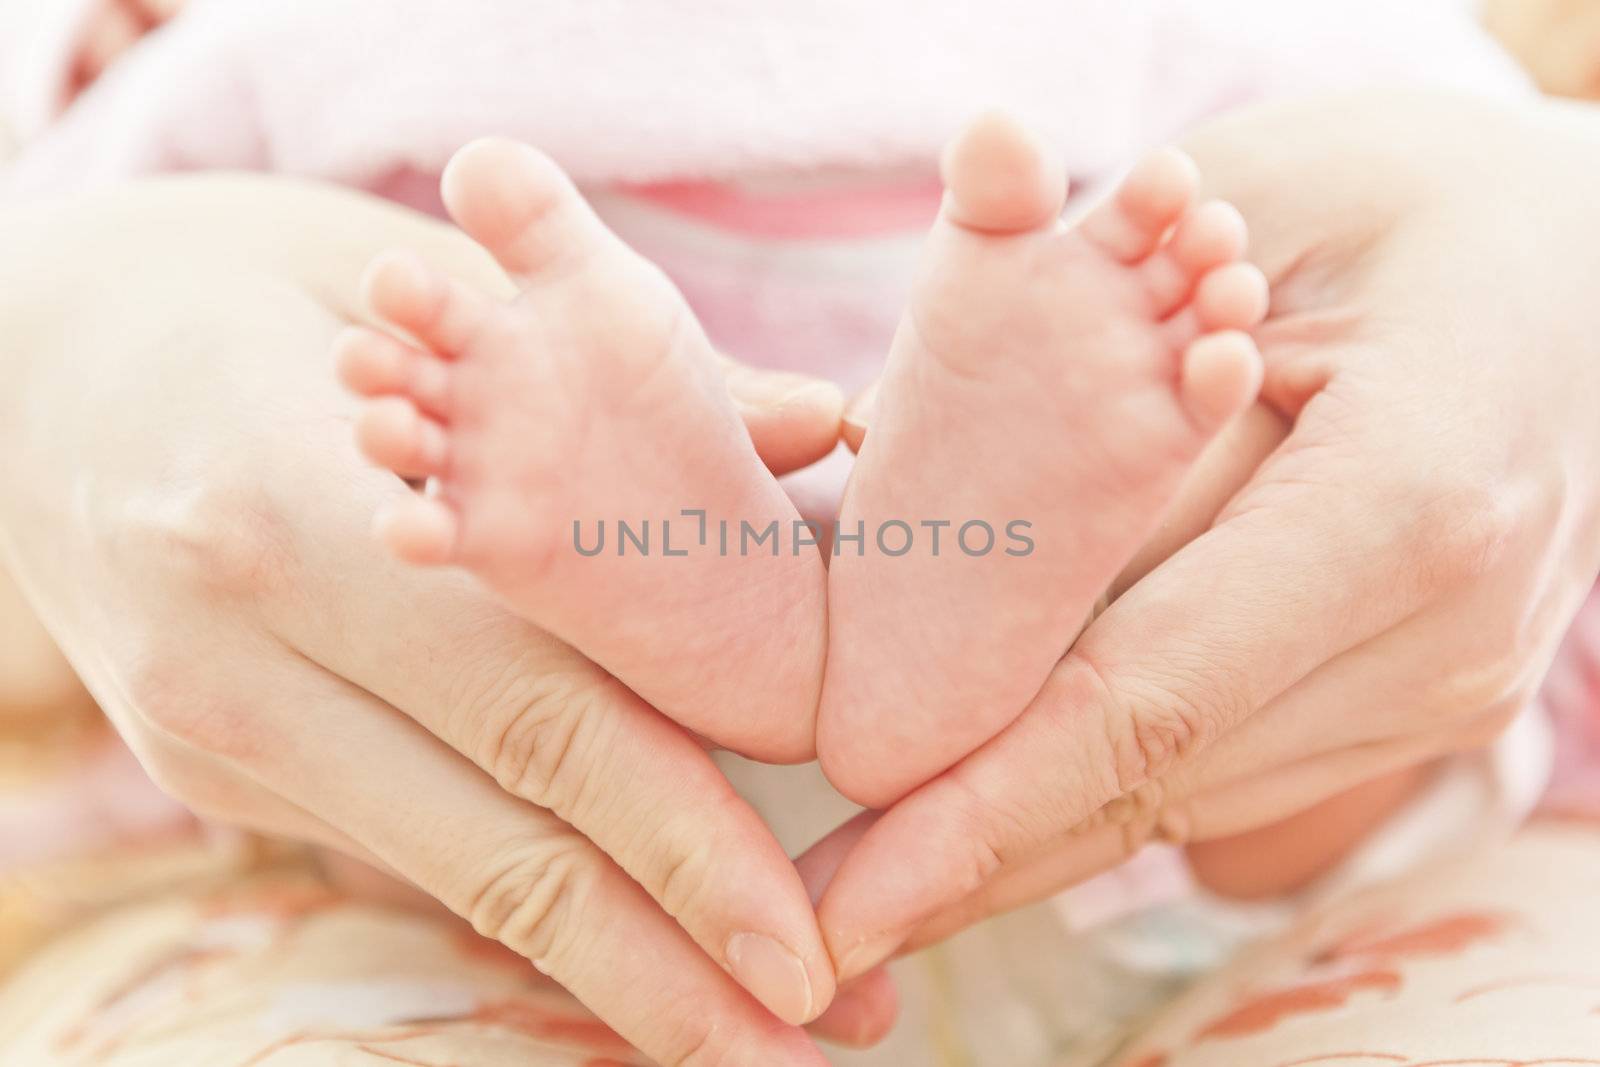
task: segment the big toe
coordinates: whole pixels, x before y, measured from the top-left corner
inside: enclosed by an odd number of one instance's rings
[[[946,214],[956,222],[974,230],[1002,233],[1030,230],[1054,221],[1062,210],[1066,192],[1064,161],[1018,122],[1004,114],[990,113],[973,122],[946,147],[941,167],[947,191]]]
[[[538,274],[590,247],[605,232],[565,173],[545,154],[525,144],[502,138],[483,138],[459,150],[447,165],[441,184],[442,198],[452,218],[514,275]]]

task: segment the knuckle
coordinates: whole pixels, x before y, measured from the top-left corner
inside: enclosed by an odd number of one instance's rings
[[[1151,781],[1161,778],[1210,741],[1226,723],[1236,720],[1245,708],[1229,673],[1203,657],[1167,655],[1159,673],[1147,669],[1126,677],[1096,668],[1103,689],[1110,697],[1103,704],[1102,728],[1111,761],[1116,796],[1132,795]]]
[[[137,714],[160,731],[176,736],[180,733],[189,709],[199,702],[192,667],[163,646],[137,651],[123,667],[120,690]]]
[[[695,916],[711,914],[714,908],[716,891],[723,883],[717,876],[717,857],[723,853],[708,835],[699,819],[676,819],[653,833],[651,845],[654,855],[646,857],[643,868],[646,887],[667,913],[682,922]]]
[[[274,826],[259,804],[259,795],[232,773],[156,737],[145,735],[129,737],[130,745],[146,775],[157,788],[179,802],[193,814],[206,822],[281,833],[282,825]]]
[[[1455,647],[1447,670],[1435,669],[1424,685],[1420,705],[1427,724],[1436,728],[1453,728],[1472,721],[1474,717],[1506,705],[1519,706],[1529,701],[1542,682],[1548,665],[1548,649],[1552,642],[1548,626],[1538,619],[1530,625],[1527,618],[1517,613],[1491,610],[1473,614],[1473,628],[1464,635],[1464,642]]]
[[[1499,491],[1490,480],[1466,473],[1448,477],[1442,485],[1435,480],[1428,486],[1415,489],[1412,498],[1425,500],[1413,513],[1414,517],[1409,529],[1409,557],[1420,562],[1419,570],[1436,588],[1447,588],[1478,579],[1492,572],[1500,562],[1518,524],[1518,510],[1510,494]]]
[[[508,850],[508,856],[477,880],[459,911],[480,935],[497,940],[530,959],[543,972],[555,977],[568,971],[587,934],[583,927],[585,901],[592,899],[599,869],[588,849],[575,836],[539,841]]]
[[[210,473],[204,482],[172,486],[132,499],[115,519],[102,525],[110,539],[109,553],[114,563],[147,570],[152,564],[188,588],[215,596],[256,597],[282,587],[288,572],[288,525],[281,508],[274,506],[265,487],[267,481],[241,472],[235,475]]]
[[[191,762],[174,755],[160,746],[147,746],[139,755],[140,764],[149,778],[161,791],[180,802],[197,816],[209,821],[228,823],[237,821],[238,812],[204,775],[197,774]]]
[[[1448,724],[1498,706],[1523,691],[1527,686],[1529,672],[1520,649],[1508,646],[1471,663],[1459,665],[1435,681],[1429,703],[1441,724]]]
[[[466,720],[456,732],[467,739],[467,749],[504,789],[569,818],[585,800],[584,786],[593,776],[586,773],[588,758],[605,727],[603,716],[591,713],[600,699],[595,685],[563,673],[532,671],[515,659],[469,697],[456,703]]]
[[[181,793],[162,788],[199,820],[214,826],[253,829],[250,813],[204,790],[198,793]]]
[[[1090,755],[1086,763],[1099,771],[1099,777],[1068,785],[1073,795],[1062,802],[1076,806],[1082,819],[1109,800],[1131,790],[1124,783],[1142,781],[1145,776],[1144,761],[1128,736],[1129,718],[1116,686],[1084,644],[1072,652],[1057,670],[1058,685],[1049,704],[1045,706],[1065,745],[1079,745],[1087,725],[1090,741],[1099,740],[1101,751]]]
[[[1151,704],[1137,714],[1127,728],[1127,736],[1120,745],[1121,757],[1118,762],[1119,784],[1125,795],[1131,795],[1175,766],[1194,748],[1201,731],[1202,714],[1192,704],[1179,700]]]
[[[259,814],[247,805],[242,803],[227,790],[218,788],[187,771],[178,771],[175,776],[164,776],[159,770],[146,763],[146,769],[156,786],[202,822],[220,827],[230,827],[253,831],[260,830],[270,833],[279,828],[260,825]]]
[[[191,654],[165,648],[137,656],[124,672],[121,689],[134,714],[159,736],[207,753],[248,761],[261,749],[258,724],[237,702],[218,696],[215,688],[207,685],[198,672]]]
[[[1130,857],[1157,836],[1158,832],[1167,831],[1168,789],[1161,779],[1152,779],[1132,791],[1112,800],[1099,811],[1097,821],[1121,829],[1123,855]]]
[[[695,1018],[685,1021],[674,1043],[678,1051],[668,1055],[665,1062],[675,1067],[745,1067],[762,1061],[752,1050],[747,1048],[743,1039],[729,1028]]]
[[[1167,844],[1185,846],[1195,837],[1195,815],[1192,803],[1187,795],[1181,796],[1169,791],[1153,812],[1147,833],[1142,839],[1126,834],[1124,843],[1126,855],[1131,856],[1151,840],[1159,840]]]
[[[1025,806],[990,795],[969,781],[958,767],[947,779],[946,789],[953,791],[953,802],[947,809],[947,816],[960,830],[950,837],[959,844],[949,859],[952,884],[974,889],[984,885],[1007,865],[1025,857],[1048,840],[1067,829],[1054,817],[1048,804]]]
[[[1518,692],[1503,699],[1488,707],[1473,718],[1460,733],[1457,739],[1457,748],[1468,751],[1488,747],[1510,728],[1530,702],[1533,694],[1526,692]]]

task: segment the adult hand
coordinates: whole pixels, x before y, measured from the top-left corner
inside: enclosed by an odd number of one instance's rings
[[[1194,843],[1267,826],[1359,783],[1492,738],[1530,699],[1600,564],[1600,389],[1593,279],[1600,275],[1600,214],[1590,188],[1600,157],[1595,117],[1531,103],[1515,109],[1455,98],[1372,93],[1263,110],[1211,127],[1189,146],[1214,192],[1239,205],[1252,227],[1254,257],[1274,284],[1272,312],[1257,336],[1268,367],[1263,398],[1293,429],[1200,534],[1128,589],[1085,632],[1023,714],[994,740],[881,815],[859,818],[821,850],[843,859],[819,909],[843,981],[899,950],[1046,894],[1120,861],[1154,838]]]
[[[328,354],[337,331],[362,316],[354,292],[364,262],[395,243],[492,292],[510,285],[477,249],[451,230],[363,197],[268,179],[193,178],[146,184],[88,201],[34,206],[0,221],[0,317],[6,336],[0,517],[6,561],[64,651],[157,781],[206,816],[338,848],[399,873],[561,982],[645,1054],[668,1063],[824,1063],[802,1030],[833,997],[833,977],[806,890],[780,846],[714,767],[701,744],[559,640],[510,615],[462,575],[392,566],[368,535],[373,512],[410,488],[356,456],[349,401],[335,383]],[[793,466],[829,451],[837,438],[838,396],[793,379],[740,371],[729,375],[769,460]]]

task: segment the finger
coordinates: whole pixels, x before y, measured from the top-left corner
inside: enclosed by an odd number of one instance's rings
[[[129,708],[122,713],[135,715],[136,726],[126,728],[129,719],[118,716],[124,727],[118,731],[153,782],[204,821],[333,849],[383,870],[383,862],[347,835],[258,781],[235,762],[215,757],[165,732]]]
[[[838,991],[832,1005],[808,1027],[814,1034],[847,1047],[869,1047],[881,1040],[892,1026],[898,1013],[898,994],[893,980],[882,968],[868,972]],[[840,863],[878,816],[876,811],[863,811],[832,831],[795,860],[795,865],[813,902],[821,898]]]
[[[1232,498],[1246,484],[1287,435],[1290,427],[1276,412],[1262,404],[1254,404],[1225,426],[1192,465],[1159,529],[1136,554],[1108,590],[1108,600],[1117,599],[1143,577],[1209,528]]]
[[[1378,828],[1395,819],[1415,819],[1429,813],[1427,801],[1417,799],[1438,769],[1437,764],[1416,763],[1412,756],[1401,756],[1406,763],[1371,777],[1382,764],[1368,753],[1360,753],[1361,766],[1351,778],[1327,790],[1326,794],[1275,819],[1265,819],[1259,811],[1249,825],[1236,833],[1211,835],[1191,843],[1184,851],[1190,871],[1201,885],[1228,898],[1243,900],[1278,898],[1307,888],[1342,865]]]
[[[940,942],[980,922],[1045,899],[1126,862],[1138,846],[1120,825],[1102,824],[1068,835],[1064,841],[1031,858],[1006,866],[980,888],[914,927],[896,951],[904,954]]]
[[[626,1040],[660,1062],[748,1062],[820,1065],[826,1063],[801,1031],[775,1018],[737,985],[636,884],[590,841],[550,813],[505,793],[471,764],[373,696],[323,671],[301,671],[278,689],[286,713],[275,728],[260,729],[252,741],[255,773],[277,791],[302,798],[332,824],[489,936],[520,953],[575,995]]]
[[[143,28],[131,12],[116,4],[104,4],[85,29],[78,56],[76,75],[82,85],[90,84],[107,69],[113,61],[137,43],[143,32]]]
[[[820,902],[839,867],[867,831],[880,818],[881,812],[866,810],[858,813],[815,843],[795,860],[795,865],[812,902]]]
[[[1295,857],[1284,854],[1286,843],[1279,824],[1316,809],[1315,835],[1307,838],[1310,878],[1362,840],[1424,781],[1429,761],[1486,743],[1505,725],[1503,717],[1481,716],[1461,732],[1398,737],[1329,751],[1232,781],[1188,798],[1171,789],[1160,811],[1138,827],[1108,822],[1070,835],[1036,855],[1004,867],[980,889],[923,922],[906,937],[898,952],[908,952],[943,940],[979,922],[1038,901],[1122,864],[1150,840],[1189,845],[1190,864],[1213,871],[1236,867],[1239,857],[1257,858],[1260,846],[1234,839],[1273,826],[1275,861],[1292,890],[1307,879],[1294,877]],[[1324,806],[1349,798],[1335,814]],[[1343,837],[1345,849],[1328,840],[1330,833]],[[1203,767],[1214,748],[1195,761]]]
[[[302,568],[294,601],[264,600],[262,606],[278,637],[313,661],[401,710],[472,761],[510,793],[552,811],[594,842],[645,888],[702,946],[777,1014],[799,1024],[823,1010],[833,995],[832,969],[805,888],[784,851],[753,809],[737,796],[700,744],[601,669],[488,598],[469,577],[453,572],[419,572],[388,561],[368,546],[358,513],[367,505],[346,487],[344,509],[325,511],[293,554]],[[318,611],[304,611],[302,597],[314,597]]]
[[[1504,567],[1448,595],[1400,623],[1323,664],[1219,739],[1183,775],[1183,793],[1201,793],[1233,782],[1249,780],[1302,759],[1397,737],[1439,734],[1457,741],[1477,737],[1527,704],[1539,686],[1560,641],[1560,612],[1569,606],[1557,597],[1542,597],[1522,585],[1535,567]],[[1515,616],[1482,608],[1480,604],[1530,603],[1535,606]]]
[[[331,888],[344,896],[375,904],[388,909],[401,910],[451,924],[458,924],[460,919],[432,897],[374,858],[357,858],[344,849],[330,849],[317,856],[318,874]]]
[[[1326,754],[1341,753],[1391,739],[1421,738],[1419,759],[1429,759],[1462,743],[1488,743],[1503,724],[1532,698],[1559,643],[1561,623],[1572,605],[1527,587],[1527,576],[1539,572],[1531,552],[1543,549],[1508,542],[1499,553],[1514,564],[1488,570],[1388,630],[1328,661],[1219,738],[1170,784],[1169,795],[1201,795],[1237,783],[1262,782],[1272,772]],[[1486,609],[1481,604],[1531,603],[1535,606],[1514,616]],[[1327,795],[1335,786],[1317,785],[1309,777],[1300,783],[1316,799]],[[1441,744],[1428,745],[1429,735],[1441,735]],[[1478,619],[1473,625],[1461,626],[1461,619]]]
[[[871,420],[877,395],[878,383],[874,382],[862,390],[852,398],[846,406],[842,417],[841,438],[854,453],[859,451]]]
[[[868,1048],[880,1042],[892,1028],[898,1014],[899,1002],[897,987],[886,969],[878,968],[862,976],[840,991],[828,1009],[808,1027],[810,1032],[830,1042],[852,1048]]]
[[[1071,833],[1061,842],[1025,860],[1005,866],[973,891],[942,908],[909,929],[891,954],[898,956],[941,941],[988,918],[1042,900],[1103,871],[1110,870],[1129,858],[1133,844],[1122,826],[1103,824]],[[820,898],[840,865],[882,813],[868,810],[827,834],[795,860],[814,897]],[[840,999],[862,979],[858,978],[840,987]]]
[[[177,14],[184,4],[186,0],[123,0],[140,11],[147,24],[153,27],[168,21]]]
[[[907,935],[897,952],[910,952],[944,940],[980,922],[1038,902],[1124,864],[1155,837],[1172,842],[1174,825],[1195,836],[1186,852],[1192,869],[1207,887],[1239,897],[1259,897],[1269,890],[1257,881],[1239,882],[1241,872],[1261,867],[1263,843],[1251,831],[1270,832],[1275,894],[1301,888],[1344,856],[1402,804],[1426,778],[1418,762],[1438,747],[1396,743],[1362,748],[1306,761],[1235,795],[1202,796],[1182,803],[1182,818],[1174,824],[1160,817],[1137,827],[1105,823],[1069,836],[1037,855],[1005,866],[976,892],[924,921]],[[1303,815],[1315,820],[1301,836],[1294,833],[1293,820]]]
[[[1187,853],[1192,867],[1208,886],[1222,892],[1247,864],[1260,867],[1262,842],[1230,836],[1271,826],[1274,874],[1283,893],[1301,887],[1344,855],[1412,793],[1420,779],[1402,772],[1416,766],[1426,750],[1399,743],[1305,761],[1257,789],[1231,796],[1199,797],[1181,804],[1183,817],[1176,824],[1195,836]],[[1120,867],[1154,838],[1174,842],[1174,824],[1159,815],[1137,827],[1105,823],[1072,834],[1034,856],[1005,866],[976,892],[931,917],[909,933],[897,952],[909,952],[944,940],[980,922],[1038,902],[1100,874]],[[1307,827],[1305,856],[1295,856],[1295,838],[1288,828],[1277,825],[1314,809],[1315,827]],[[1250,897],[1262,895],[1262,886],[1241,884],[1235,895]],[[1335,812],[1322,806],[1343,794],[1351,800]],[[1381,779],[1391,783],[1374,796],[1372,786]]]
[[[1417,624],[1433,624],[1424,613],[1356,648],[1333,658],[1215,741],[1200,757],[1173,775],[1176,791],[1195,794],[1265,777],[1301,761],[1400,736],[1411,737],[1429,733],[1429,724],[1445,719],[1444,708],[1458,716],[1467,705],[1450,700],[1457,687],[1436,665],[1441,662],[1416,643]]]
[[[1034,903],[1125,862],[1135,845],[1122,826],[1103,824],[1071,833],[1060,842],[1027,859],[1004,866],[977,889],[932,914],[910,929],[892,954],[901,955],[938,942],[991,917]],[[815,884],[814,892],[819,895],[845,857],[879,816],[879,812],[865,812],[826,835],[795,861],[810,885]],[[856,979],[841,987],[840,998],[861,979]]]
[[[814,463],[829,454],[838,444],[844,402],[842,393],[836,385],[810,376],[754,368],[727,357],[721,357],[727,386],[759,456],[774,474],[782,474]]]
[[[934,944],[984,920],[1032,904],[1122,864],[1152,840],[1191,845],[1191,858],[1214,867],[1228,866],[1223,860],[1210,861],[1212,842],[1272,826],[1355,791],[1365,791],[1376,780],[1391,780],[1397,786],[1376,798],[1363,797],[1359,813],[1342,813],[1335,828],[1352,846],[1411,793],[1417,779],[1396,777],[1444,755],[1486,743],[1505,723],[1491,716],[1459,734],[1413,735],[1331,751],[1234,781],[1192,797],[1168,796],[1160,809],[1138,823],[1103,822],[1066,835],[1061,841],[1019,861],[1005,864],[975,891],[934,913],[908,932],[893,952],[897,955]],[[1315,859],[1325,868],[1328,854],[1344,855],[1328,841],[1329,826],[1319,823]],[[826,838],[814,848],[830,851],[838,847]]]
[[[1485,743],[1503,728],[1503,718],[1495,717],[1478,721],[1458,734],[1435,733],[1395,737],[1327,752],[1275,767],[1251,778],[1232,781],[1203,791],[1174,804],[1162,820],[1162,836],[1175,843],[1201,842],[1248,832],[1293,817],[1359,785],[1425,764],[1440,757]]]
[[[1035,856],[1007,865],[980,888],[918,926],[898,948],[903,953],[937,942],[995,915],[1035,902],[1121,864],[1151,838],[1190,845],[1190,861],[1226,868],[1238,852],[1232,841],[1212,842],[1259,830],[1357,792],[1358,812],[1342,811],[1337,828],[1353,844],[1413,788],[1415,778],[1404,774],[1449,754],[1490,744],[1526,702],[1515,694],[1487,705],[1483,711],[1462,719],[1464,690],[1429,673],[1430,684],[1418,689],[1417,662],[1433,662],[1413,629],[1439,629],[1430,610],[1329,662],[1224,736],[1163,783],[1161,807],[1138,825],[1108,824],[1073,833]],[[866,827],[842,827],[812,849],[833,858],[828,877]],[[1329,847],[1327,822],[1319,822],[1314,843],[1318,861],[1343,850]],[[1395,787],[1371,798],[1371,783],[1394,782]],[[1388,703],[1378,694],[1411,694]],[[1363,707],[1349,707],[1352,693],[1359,697]],[[1274,843],[1286,865],[1281,836]],[[810,853],[799,861],[806,873]]]
[[[1122,809],[1102,816],[1137,822],[1151,806],[1156,780],[1325,661],[1417,611],[1446,576],[1428,566],[1430,538],[1448,537],[1448,525],[1417,513],[1416,498],[1324,447],[1311,448],[1299,429],[1213,527],[1125,594],[1094,622],[1021,716],[1006,731],[886,813],[845,862],[820,905],[825,934],[845,980],[882,960],[916,923],[974,891],[1005,862],[1027,856],[1121,798]]]

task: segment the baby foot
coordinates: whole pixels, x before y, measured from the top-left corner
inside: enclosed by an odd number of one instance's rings
[[[825,636],[825,572],[819,553],[795,536],[796,511],[758,458],[727,391],[717,356],[680,295],[665,277],[607,230],[557,166],[529,147],[493,139],[464,147],[444,173],[443,196],[453,219],[510,273],[520,292],[506,303],[440,275],[410,257],[384,257],[368,274],[368,302],[390,333],[357,327],[342,339],[339,361],[345,384],[369,398],[358,420],[358,440],[371,459],[405,477],[434,479],[436,493],[410,499],[380,519],[380,535],[397,557],[414,563],[463,565],[520,614],[579,648],[666,714],[721,744],[767,760],[800,760],[811,752]],[[775,524],[778,537],[750,547],[742,524],[762,534]]]
[[[1066,189],[1063,167],[1010,121],[990,116],[972,125],[948,148],[942,166],[947,192],[907,314],[897,334],[843,506],[830,579],[830,652],[818,725],[818,752],[829,778],[852,800],[883,807],[991,737],[1023,709],[1070,645],[1101,593],[1156,528],[1190,464],[1224,424],[1248,405],[1260,383],[1259,355],[1246,333],[1266,312],[1266,285],[1258,270],[1240,261],[1246,236],[1240,215],[1224,203],[1194,204],[1198,178],[1192,161],[1177,151],[1157,152],[1134,170],[1113,197],[1074,227],[1059,221]]]

